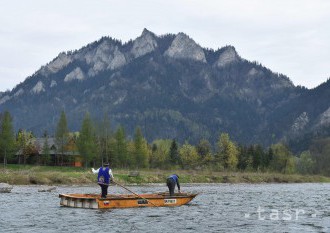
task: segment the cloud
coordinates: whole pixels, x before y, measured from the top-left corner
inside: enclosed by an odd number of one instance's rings
[[[143,28],[147,28],[159,35],[169,33],[185,32],[202,46],[216,49],[229,44],[235,46],[240,55],[249,60],[256,60],[274,71],[286,74],[297,84],[314,87],[327,79],[329,75],[327,60],[330,49],[330,13],[330,1],[318,0],[311,1],[307,0],[271,0],[213,0],[202,1],[198,0],[170,0],[166,1],[154,0],[125,1],[103,0],[51,0],[47,1],[39,0],[22,1],[18,0],[5,0],[1,2],[0,13],[0,70],[1,90],[12,88],[63,51],[75,50],[106,35],[125,41],[135,38],[141,34]]]

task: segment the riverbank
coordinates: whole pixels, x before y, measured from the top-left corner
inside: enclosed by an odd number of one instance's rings
[[[164,183],[168,175],[175,173],[179,175],[181,183],[307,183],[330,182],[330,177],[315,175],[285,174],[276,173],[230,172],[199,171],[185,170],[159,170],[155,169],[134,171],[134,172],[123,169],[113,169],[115,180],[123,184],[137,184],[160,183]],[[67,167],[26,166],[10,165],[5,169],[0,167],[0,183],[6,183],[14,185],[27,185],[31,184],[44,185],[61,185],[88,184],[95,183],[96,175],[92,174],[90,169]]]

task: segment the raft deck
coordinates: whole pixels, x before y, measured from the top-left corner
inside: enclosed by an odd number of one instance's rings
[[[62,206],[80,208],[103,209],[120,208],[148,207],[180,206],[188,203],[199,194],[187,193],[175,193],[172,197],[167,193],[156,193],[154,194],[139,194],[138,196],[133,194],[120,194],[116,195],[112,194],[108,195],[107,198],[101,198],[99,194],[59,194],[60,201],[60,205]]]

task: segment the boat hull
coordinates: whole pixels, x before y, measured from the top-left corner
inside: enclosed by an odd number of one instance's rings
[[[142,194],[138,196],[136,195],[108,195],[107,198],[102,198],[97,194],[59,194],[60,201],[60,205],[62,206],[80,208],[103,209],[120,208],[150,207],[180,206],[189,203],[198,194],[186,193],[177,193],[172,196],[169,196],[168,193],[158,193],[154,194]]]

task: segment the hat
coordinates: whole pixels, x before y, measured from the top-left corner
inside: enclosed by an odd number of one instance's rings
[[[105,166],[109,166],[109,164],[110,163],[106,162],[102,165]]]

